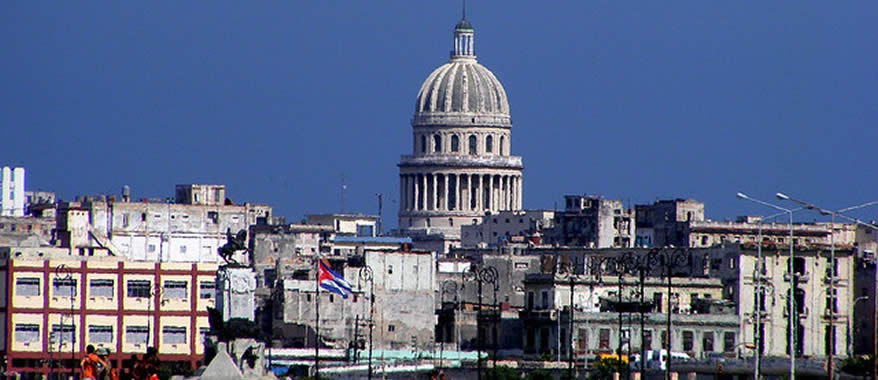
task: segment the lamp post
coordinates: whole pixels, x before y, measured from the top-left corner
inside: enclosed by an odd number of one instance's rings
[[[477,363],[478,369],[477,378],[482,379],[482,359],[481,354],[484,347],[484,336],[486,333],[482,329],[481,321],[484,314],[483,312],[482,289],[484,283],[495,285],[495,301],[496,299],[496,283],[498,276],[497,270],[491,266],[474,267],[472,269],[471,275],[474,276],[478,286],[478,300],[477,325],[477,337],[478,341],[477,356]],[[494,358],[496,366],[496,355]]]
[[[823,215],[828,215],[831,217],[830,228],[830,251],[828,275],[829,289],[829,297],[830,301],[828,306],[829,320],[829,324],[830,346],[827,352],[828,357],[827,364],[828,373],[831,380],[835,378],[833,358],[836,344],[835,324],[836,310],[836,291],[835,276],[838,269],[836,264],[835,257],[834,243],[835,217],[841,213],[873,205],[878,204],[878,200],[861,204],[834,211],[825,209],[810,203],[796,199],[782,193],[777,193],[776,197],[781,200],[788,200],[796,203],[807,209],[817,210]]]
[[[453,321],[456,327],[456,315],[458,300],[458,284],[453,280],[445,280],[441,283],[440,306],[440,310],[444,313],[446,308],[444,298],[446,292],[454,293],[454,299],[452,311]],[[443,324],[441,332],[440,345],[439,367],[443,366],[444,352],[444,348],[447,338],[446,330],[447,326]],[[451,333],[452,337],[455,334]]]
[[[754,343],[756,347],[754,353],[754,380],[761,380],[761,358],[764,347],[764,342],[762,329],[763,311],[763,306],[765,298],[765,291],[767,287],[771,287],[773,292],[773,287],[770,283],[766,284],[763,281],[764,269],[765,267],[762,254],[762,241],[763,221],[766,219],[772,219],[787,212],[781,212],[772,215],[761,217],[759,219],[757,241],[757,259],[753,276],[756,288],[754,306]],[[801,209],[793,210],[797,211]]]
[[[790,275],[790,290],[788,296],[789,326],[789,342],[790,364],[790,380],[795,380],[795,359],[797,352],[796,339],[798,320],[795,305],[795,295],[796,279],[793,262],[794,262],[793,219],[793,210],[785,208],[747,196],[745,193],[737,192],[737,198],[745,200],[781,211],[789,215],[789,263],[788,268]]]
[[[370,306],[368,327],[369,325],[369,342],[368,365],[368,379],[371,380],[373,372],[372,365],[373,341],[373,328],[374,324],[373,322],[374,300],[374,290],[373,271],[370,266],[366,265],[359,270],[359,278],[363,281],[369,283],[370,289],[369,304]]]

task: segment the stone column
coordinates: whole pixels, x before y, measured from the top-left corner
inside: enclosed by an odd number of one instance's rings
[[[430,193],[432,196],[429,209],[431,210],[435,210],[436,208],[438,192],[437,185],[437,175],[433,174],[431,174],[431,182],[432,182],[431,186]]]
[[[418,210],[425,210],[427,203],[427,182],[426,174],[419,174],[420,190],[420,196]]]
[[[448,191],[449,187],[448,180],[449,174],[440,174],[439,176],[442,180],[441,195],[440,209],[448,211]]]
[[[494,208],[493,206],[495,202],[494,197],[494,175],[488,173],[487,189],[486,208],[494,212]]]
[[[481,212],[483,208],[483,199],[482,190],[483,192],[482,183],[482,175],[473,175],[473,179],[476,180],[473,186],[475,193],[476,206],[475,211]]]

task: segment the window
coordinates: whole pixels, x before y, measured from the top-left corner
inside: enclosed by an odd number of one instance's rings
[[[181,245],[179,248],[180,253],[186,253],[187,247],[185,245]]]
[[[643,333],[643,338],[642,336],[643,344],[643,349],[646,350],[651,350],[652,348],[652,331],[650,330],[645,330]]]
[[[216,292],[216,286],[214,281],[202,281],[199,285],[200,292],[199,297],[201,299],[214,299]]]
[[[156,246],[153,244],[149,244],[148,247],[147,251],[151,253],[156,251]]]
[[[367,225],[357,225],[356,228],[356,233],[358,237],[373,237],[374,235],[374,230],[373,225]]]
[[[164,326],[162,330],[162,344],[186,344],[186,327],[182,326]]]
[[[162,295],[164,299],[186,299],[188,292],[188,281],[181,281],[169,280],[164,282],[163,286]]]
[[[53,295],[57,297],[75,297],[77,294],[77,280],[69,278],[55,278],[53,281]]]
[[[442,151],[441,146],[441,136],[437,134],[433,136],[434,144],[433,151],[436,152],[440,152]]]
[[[205,341],[205,336],[210,332],[210,328],[208,327],[199,327],[199,341],[203,344]]]
[[[485,149],[487,153],[491,153],[493,149],[493,140],[492,136],[487,136],[486,138],[485,145]]]
[[[16,342],[27,343],[31,343],[38,342],[40,338],[40,328],[38,324],[16,324],[14,330],[14,338]]]
[[[549,295],[548,291],[543,290],[541,294],[542,295],[542,299],[541,308],[543,309],[547,309],[549,306]]]
[[[392,265],[388,265],[387,273],[389,274],[393,274],[393,267]]]
[[[534,299],[535,297],[534,292],[528,292],[527,297],[527,309],[529,309],[529,310],[534,308]]]
[[[459,152],[459,139],[457,135],[452,135],[451,140],[451,152]]]
[[[391,324],[389,324],[388,327],[388,332],[392,332],[395,331],[395,326]]]
[[[212,221],[213,224],[217,224],[218,222],[218,212],[216,211],[209,211],[207,214],[208,219]]]
[[[473,155],[477,154],[477,140],[475,136],[471,135],[469,138],[469,145],[468,143],[469,150],[469,154]]]
[[[502,135],[500,138],[499,154],[502,155],[504,154],[504,151],[505,139]]]
[[[147,344],[148,326],[127,326],[125,330],[125,338],[128,344]]]
[[[723,341],[723,347],[724,352],[732,352],[734,351],[735,343],[735,332],[724,332]]]
[[[141,221],[146,221],[146,213],[141,213]]]
[[[661,333],[661,338],[660,336],[661,342],[661,348],[664,349],[668,349],[668,332],[667,330],[663,330]]]
[[[151,293],[151,284],[149,280],[129,280],[127,283],[127,296],[137,298],[146,298],[150,297]]]
[[[129,215],[127,214],[123,214],[123,227],[128,227],[129,225]]]
[[[688,351],[686,352],[693,351],[693,349],[694,333],[691,331],[683,331],[682,334],[682,345],[683,351]]]
[[[40,296],[40,278],[36,277],[20,277],[16,279],[16,296]]]
[[[89,297],[106,297],[110,298],[114,297],[114,279],[92,279],[89,283],[90,287],[89,292]]]
[[[422,135],[421,138],[421,153],[426,153],[427,149],[427,145],[426,136]]]
[[[702,351],[705,352],[713,352],[714,350],[714,337],[713,332],[704,332],[702,336]]]
[[[528,328],[527,330],[526,343],[526,347],[531,348],[533,348],[535,343],[535,333],[534,328]]]
[[[112,343],[113,339],[113,327],[109,325],[90,325],[88,329],[88,334],[89,342],[94,343]]]
[[[610,329],[603,328],[599,330],[599,349],[609,349],[610,347]]]
[[[54,341],[62,344],[74,342],[75,326],[69,325],[54,324],[52,327],[52,336],[54,337]]]

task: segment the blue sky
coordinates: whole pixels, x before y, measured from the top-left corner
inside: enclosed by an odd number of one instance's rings
[[[172,196],[174,183],[226,183],[232,200],[271,204],[292,222],[306,213],[339,212],[342,174],[346,181],[345,211],[376,213],[376,193],[385,193],[385,225],[395,225],[399,156],[411,151],[411,120],[417,91],[429,72],[447,60],[453,25],[461,18],[458,1],[285,1],[243,2],[218,0],[209,2],[65,2],[3,1],[0,11],[0,164],[26,167],[29,190],[49,190],[68,200],[79,194],[118,193],[122,185],[130,185],[135,198]],[[524,156],[524,207],[552,209],[564,194],[599,194],[635,204],[667,198],[695,198],[706,203],[707,217],[720,220],[743,214],[772,213],[733,197],[738,190],[769,201],[778,190],[834,209],[878,199],[878,166],[874,155],[878,136],[878,31],[874,19],[878,5],[875,1],[745,1],[735,2],[513,1],[469,1],[467,17],[475,27],[478,60],[496,74],[508,92],[513,120],[512,153]],[[878,209],[857,215],[875,220]]]

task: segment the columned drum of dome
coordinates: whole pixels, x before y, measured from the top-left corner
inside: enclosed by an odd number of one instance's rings
[[[433,71],[423,83],[417,96],[414,116],[411,123],[413,130],[413,148],[411,154],[402,156],[400,163],[400,196],[399,225],[402,230],[413,233],[440,234],[451,240],[460,239],[460,225],[479,223],[486,213],[521,209],[522,162],[521,157],[511,155],[511,121],[508,101],[504,88],[492,72],[476,61],[473,26],[464,19],[456,25],[453,35],[453,47],[449,61]]]

